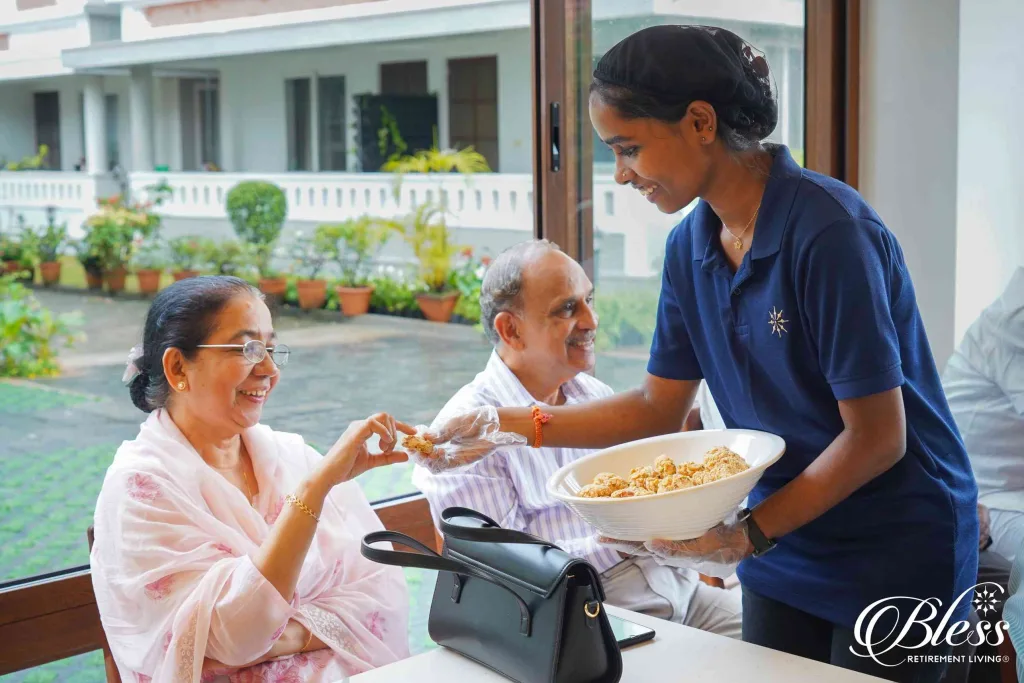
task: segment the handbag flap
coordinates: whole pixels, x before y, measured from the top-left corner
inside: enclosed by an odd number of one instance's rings
[[[486,542],[469,541],[445,535],[444,553],[464,562],[506,583],[520,587],[545,598],[550,598],[566,576],[572,571],[581,570],[588,571],[596,577],[597,573],[588,562],[570,555],[556,546],[546,542],[541,544]],[[458,517],[452,520],[460,526],[482,528],[493,526],[484,521],[473,517]],[[599,599],[605,600],[600,581],[596,581],[600,594]]]

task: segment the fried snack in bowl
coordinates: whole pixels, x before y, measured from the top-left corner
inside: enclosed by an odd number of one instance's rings
[[[629,482],[627,487],[625,480],[611,473],[603,472],[597,475],[592,483],[583,487],[579,496],[592,498],[609,497],[628,497],[637,495],[660,494],[710,483],[745,471],[749,467],[741,456],[724,446],[717,446],[707,451],[702,462],[686,462],[677,466],[671,458],[663,454],[656,459],[653,466],[634,467],[629,474]],[[633,490],[632,494],[612,495],[624,489]],[[612,487],[608,482],[616,482]]]
[[[786,444],[780,437],[761,431],[736,429],[681,432],[630,442],[596,452],[565,465],[548,479],[548,491],[554,498],[564,503],[602,536],[629,541],[647,541],[658,538],[678,540],[695,539],[732,514],[752,490],[766,470],[784,454]]]

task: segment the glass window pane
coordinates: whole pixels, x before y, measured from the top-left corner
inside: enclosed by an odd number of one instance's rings
[[[295,171],[307,171],[311,169],[310,128],[310,78],[299,78],[286,80],[286,105],[287,109],[286,132],[288,143],[288,169]]]
[[[102,652],[99,650],[61,660],[30,669],[6,675],[0,677],[0,683],[60,683],[73,681],[77,683],[106,683],[106,677]]]
[[[145,51],[149,40],[210,47],[210,53],[154,66],[153,165],[172,193],[151,211],[162,218],[158,242],[145,236],[136,246],[157,246],[158,287],[166,289],[189,261],[186,247],[172,253],[166,242],[183,236],[209,237],[215,245],[187,265],[203,274],[238,273],[257,285],[262,278],[229,250],[236,236],[224,209],[227,194],[241,179],[271,182],[286,191],[288,213],[268,271],[286,279],[286,292],[271,301],[275,328],[294,353],[260,420],[274,429],[299,434],[318,451],[326,453],[350,423],[382,409],[413,425],[429,424],[446,402],[484,367],[492,350],[478,327],[477,295],[486,257],[534,235],[529,13],[498,32],[456,22],[466,11],[447,1],[409,3],[409,12],[357,3],[358,22],[369,13],[381,39],[369,44],[339,30],[338,44],[267,52],[257,36],[292,31],[300,36],[325,19],[351,11],[338,5],[294,12],[290,2],[273,1],[247,31],[253,51],[219,56],[238,41],[222,39],[235,29],[210,19],[211,10],[156,3],[145,36],[125,24],[123,39]],[[91,272],[70,248],[61,261],[60,289],[33,288],[32,296],[56,315],[77,314],[80,338],[72,349],[53,341],[64,368],[52,376],[26,369],[11,383],[0,366],[0,581],[21,579],[89,563],[86,535],[105,475],[121,442],[135,439],[146,416],[133,406],[121,378],[127,352],[137,341],[153,296],[141,294],[147,254],[126,263],[125,294],[110,295],[119,271]],[[299,235],[309,237],[320,225],[344,223],[364,216],[406,222],[409,231],[373,247],[354,281],[336,261],[297,248]],[[57,85],[81,92],[88,82],[72,74],[59,84],[42,78],[24,86],[24,129],[34,144],[36,127],[57,155],[62,130],[85,148],[82,104],[58,107]],[[34,229],[46,225],[45,205],[58,202],[57,223],[67,220],[74,238],[82,237],[84,219],[100,210],[90,201],[93,184],[38,186],[28,205],[10,207]],[[103,143],[111,162],[127,165],[127,118],[128,69],[116,67],[102,73],[104,93],[109,93]],[[424,203],[444,200],[448,207],[443,264],[416,259],[411,216]],[[416,494],[409,464],[371,470],[356,480],[372,502]],[[410,646],[414,653],[432,646],[425,630],[434,573],[407,571],[411,604]],[[103,675],[99,652],[18,674],[9,680],[92,680]],[[429,288],[460,296],[447,324],[428,322],[417,296]],[[465,175],[418,172],[446,170],[459,159],[449,149],[472,145],[485,156],[495,172]],[[126,168],[124,177],[108,186],[132,201],[152,199],[153,174]],[[367,315],[343,315],[336,285],[372,285]],[[301,310],[300,281],[326,279],[326,299],[315,311]],[[381,169],[395,154],[410,169],[400,176]],[[431,166],[419,169],[409,157],[419,151]],[[0,228],[7,237],[10,219],[0,215]],[[34,103],[33,92],[54,92]],[[98,274],[101,289],[87,289]],[[56,188],[69,195],[43,197]]]
[[[654,328],[665,242],[669,232],[692,208],[691,204],[676,215],[664,215],[634,189],[614,182],[615,159],[612,151],[594,134],[593,158],[582,162],[593,164],[594,248],[596,303],[600,319],[598,347],[607,353],[599,358],[597,375],[617,389],[635,386],[643,375]],[[645,27],[660,24],[692,24],[719,25],[732,30],[764,53],[773,74],[781,119],[768,141],[786,143],[800,163],[803,159],[803,68],[804,52],[803,1],[793,0],[778,2],[779,13],[765,22],[763,10],[747,19],[733,11],[726,17],[720,2],[687,3],[694,16],[673,13],[624,16],[617,4],[595,0],[592,15],[592,46],[595,62],[618,41]],[[588,73],[581,84],[585,93],[591,80]],[[581,115],[587,116],[585,103]]]
[[[320,158],[320,171],[345,171],[347,162],[346,117],[345,113],[346,103],[345,76],[323,76],[318,79],[318,106]]]

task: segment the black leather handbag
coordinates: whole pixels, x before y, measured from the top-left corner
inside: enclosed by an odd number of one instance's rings
[[[598,573],[589,562],[569,555],[551,543],[525,533],[502,528],[486,516],[471,509],[452,507],[442,513],[441,530],[445,539],[442,555],[401,533],[385,531],[367,534],[360,545],[363,556],[378,563],[438,570],[428,621],[429,635],[436,643],[457,652],[518,683],[617,683],[623,671],[619,647],[603,607],[604,594]],[[373,548],[373,544],[386,541],[417,549],[419,553]]]

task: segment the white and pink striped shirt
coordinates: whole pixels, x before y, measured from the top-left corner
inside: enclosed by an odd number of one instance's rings
[[[592,452],[588,449],[522,447],[493,454],[469,466],[434,475],[418,465],[414,470],[413,483],[427,497],[436,525],[443,510],[453,506],[467,507],[486,514],[503,527],[527,532],[550,541],[572,555],[586,559],[601,573],[622,561],[617,553],[596,543],[594,529],[546,492],[546,482],[559,468]],[[448,415],[484,405],[503,407],[545,405],[533,398],[496,352],[492,353],[486,368],[450,400],[435,419],[435,427]],[[586,373],[581,373],[561,387],[568,404],[587,402],[613,395],[612,389]]]

